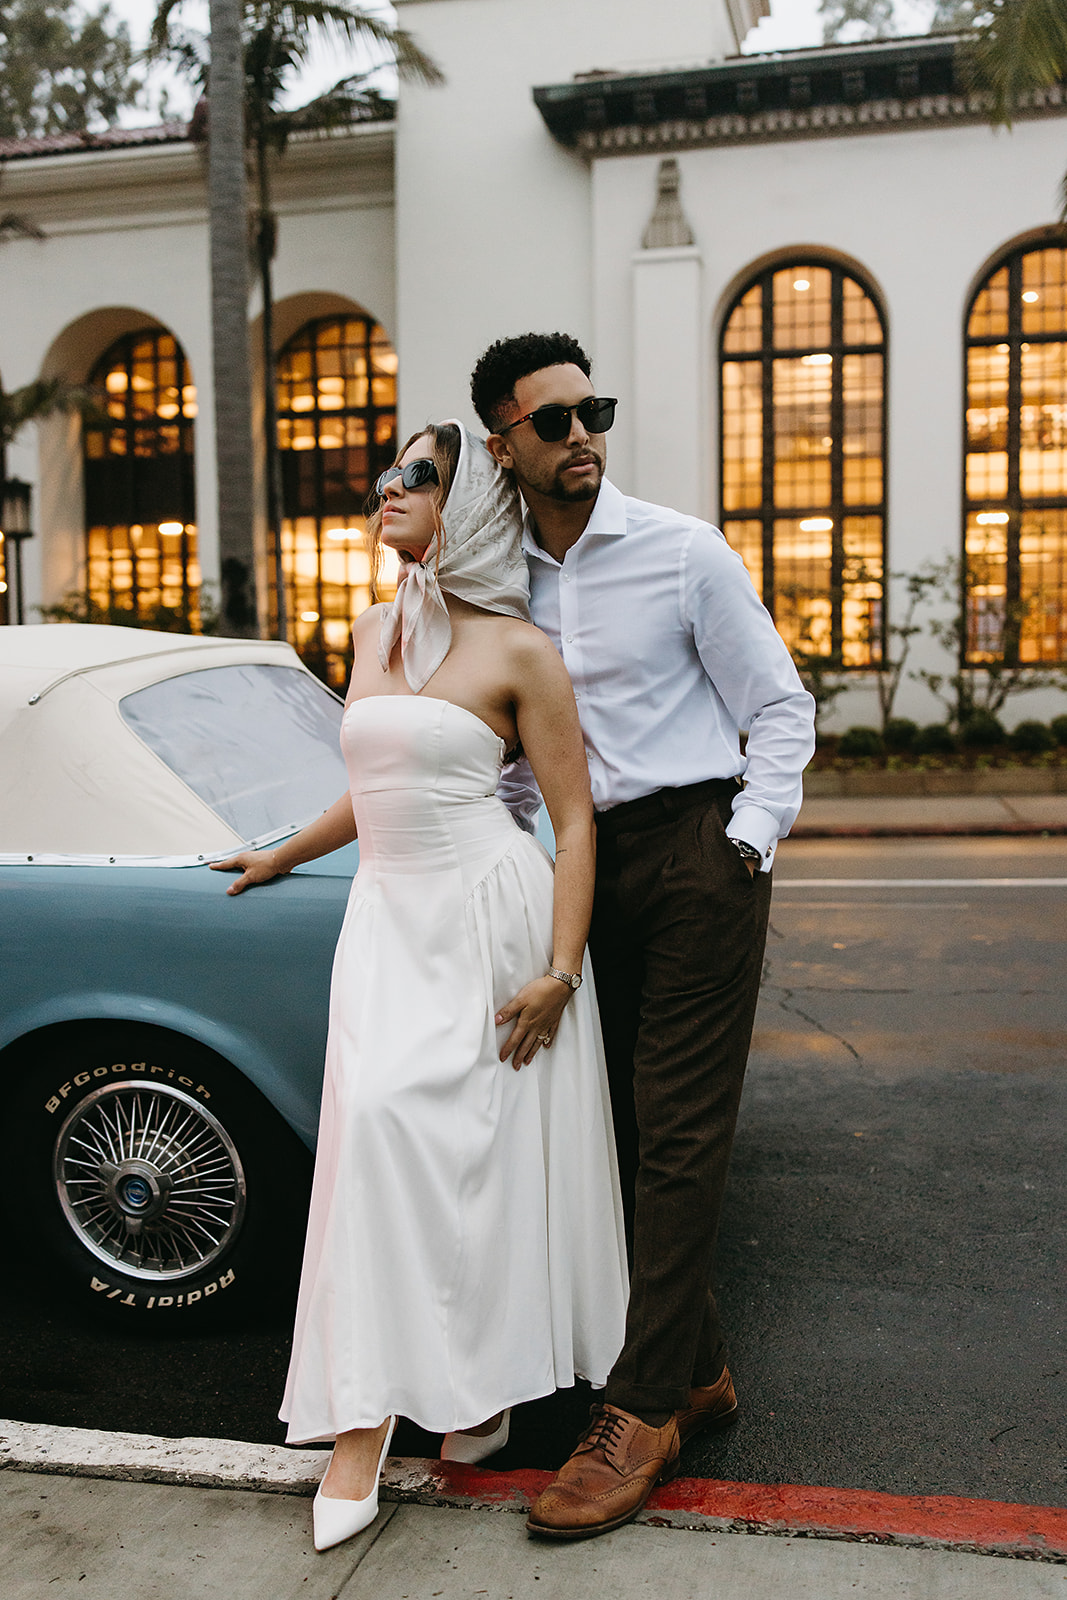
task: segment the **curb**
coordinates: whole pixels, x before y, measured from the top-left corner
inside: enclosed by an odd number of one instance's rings
[[[905,1496],[813,1486],[748,1484],[683,1477],[656,1489],[637,1521],[654,1528],[740,1532],[834,1539],[1067,1563],[1067,1510],[947,1496]],[[176,1439],[0,1421],[0,1469],[180,1485],[313,1495],[326,1463],[326,1452],[203,1438]],[[382,1500],[467,1510],[525,1511],[554,1474],[530,1468],[504,1473],[439,1461],[392,1457],[387,1462],[382,1481]]]

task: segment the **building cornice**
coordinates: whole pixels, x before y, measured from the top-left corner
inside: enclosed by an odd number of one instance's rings
[[[534,89],[534,99],[549,130],[560,143],[591,156],[598,156],[893,131],[989,120],[989,97],[966,90],[959,79],[957,41],[952,38],[924,38],[738,58],[689,70],[635,75],[598,75]],[[1061,84],[1031,94],[1015,114],[1019,119],[1067,114],[1067,87]]]
[[[108,147],[22,158],[3,167],[4,207],[29,216],[47,235],[98,230],[102,226],[177,224],[206,218],[206,178],[203,147],[185,140],[132,147]],[[321,134],[297,134],[275,169],[274,187],[277,206],[281,215],[346,205],[393,203],[394,122],[366,122]]]

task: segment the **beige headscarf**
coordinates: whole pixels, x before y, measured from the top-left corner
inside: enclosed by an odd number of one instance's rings
[[[519,496],[511,477],[495,461],[483,443],[454,418],[444,423],[460,430],[460,454],[448,496],[442,509],[443,551],[436,535],[430,543],[421,562],[408,565],[389,610],[383,615],[377,651],[383,671],[388,671],[391,651],[399,635],[404,673],[411,690],[417,695],[444,661],[451,644],[452,630],[442,590],[485,610],[529,620],[527,567],[521,546],[522,522]]]

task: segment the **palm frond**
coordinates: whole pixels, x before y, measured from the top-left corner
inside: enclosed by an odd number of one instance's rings
[[[161,54],[169,52],[172,41],[171,20],[175,12],[181,7],[183,0],[158,0],[156,13],[151,26],[149,37],[149,54]]]
[[[40,240],[45,238],[43,231],[30,219],[14,213],[8,213],[0,216],[0,240],[12,238],[20,238]]]
[[[395,102],[367,83],[370,73],[360,73],[342,79],[312,100],[288,113],[289,126],[292,131],[325,129],[344,126],[356,121],[391,120],[395,113]]]
[[[256,15],[257,21],[269,13],[279,27],[300,41],[301,49],[306,51],[316,33],[332,36],[336,42],[348,44],[376,44],[382,48],[384,58],[395,63],[402,78],[430,85],[443,83],[444,76],[437,64],[421,49],[409,32],[366,10],[352,0],[246,0],[246,16]]]
[[[961,72],[969,88],[987,91],[992,97],[991,117],[995,124],[1011,126],[1012,116],[1032,90],[1049,87],[1067,78],[1067,7],[1062,0],[990,0],[987,19],[976,28],[974,38],[961,48]]]
[[[101,416],[96,395],[83,386],[72,384],[60,378],[36,379],[18,389],[7,392],[0,391],[0,446],[8,446],[19,431],[30,422],[42,420],[58,411],[80,413],[89,421]]]

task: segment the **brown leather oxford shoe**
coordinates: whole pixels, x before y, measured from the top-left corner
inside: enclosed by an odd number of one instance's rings
[[[593,1409],[591,1424],[568,1461],[535,1502],[526,1525],[532,1535],[561,1539],[578,1539],[604,1533],[631,1521],[643,1507],[654,1486],[675,1476],[680,1445],[677,1425],[673,1416],[659,1429],[644,1423],[638,1418],[607,1404]]]
[[[681,1444],[702,1431],[717,1431],[730,1425],[736,1420],[738,1409],[737,1399],[728,1369],[724,1369],[720,1379],[712,1386],[692,1388],[690,1392],[689,1405],[675,1413]]]

